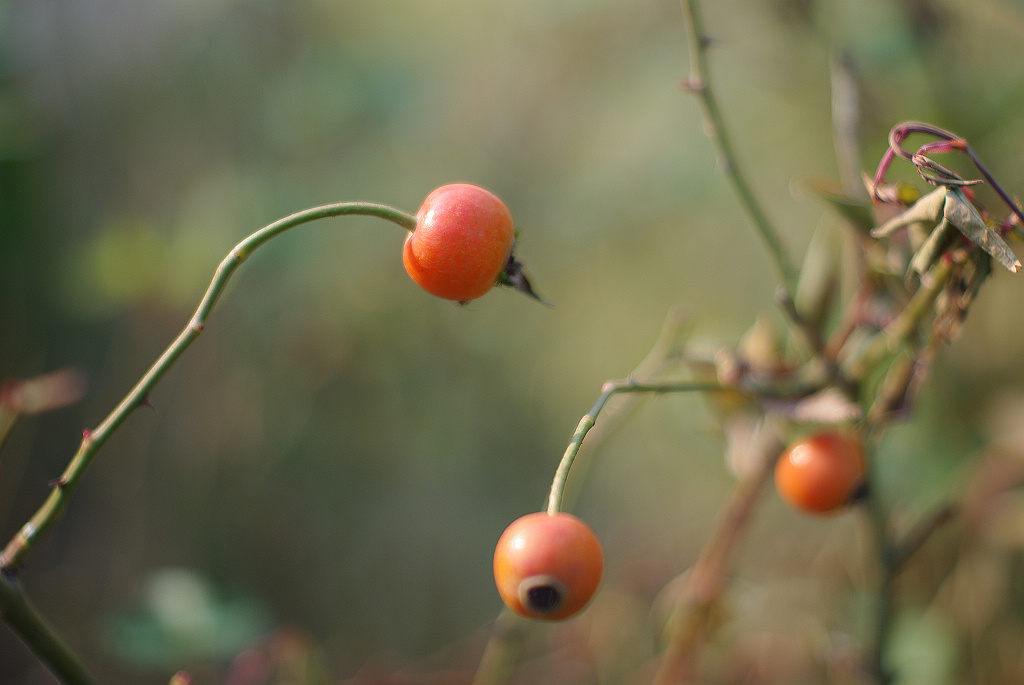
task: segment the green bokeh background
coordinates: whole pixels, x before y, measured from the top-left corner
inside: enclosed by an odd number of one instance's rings
[[[32,514],[76,447],[83,427],[96,425],[186,323],[220,259],[244,235],[299,208],[345,200],[384,202],[413,213],[430,189],[453,180],[485,185],[507,201],[521,233],[517,252],[551,310],[509,291],[496,291],[465,307],[434,299],[411,284],[401,266],[402,229],[370,218],[331,219],[299,228],[263,248],[241,268],[199,340],[103,450],[59,524],[31,556],[23,582],[39,608],[107,683],[162,682],[180,666],[211,683],[249,638],[288,626],[309,636],[332,679],[350,677],[368,664],[424,670],[439,660],[467,669],[500,605],[489,574],[492,545],[508,521],[541,505],[559,455],[604,380],[623,376],[647,353],[669,308],[684,306],[695,337],[734,342],[760,312],[773,313],[773,274],[762,247],[719,173],[694,100],[678,87],[688,68],[680,5],[671,0],[442,0],[302,1],[238,0],[10,0],[0,3],[0,377],[25,377],[70,365],[86,373],[89,392],[80,404],[21,423],[0,460],[0,532],[5,540]],[[894,122],[923,119],[965,135],[1010,191],[1024,192],[1024,58],[1024,9],[1015,1],[721,0],[705,4],[713,79],[747,172],[795,256],[818,225],[838,223],[814,197],[793,190],[795,180],[838,175],[830,118],[830,57],[847,54],[860,85],[862,167],[872,171]],[[576,508],[602,535],[609,561],[606,586],[651,595],[694,560],[731,480],[709,417],[695,398],[665,397],[649,402],[597,452]],[[1024,381],[1021,310],[1024,281],[998,273],[938,368],[927,410],[905,432],[890,488],[912,500],[941,494],[983,436],[988,399]],[[824,542],[855,527],[852,517],[809,522],[787,511],[770,495],[745,544],[738,572],[757,580],[802,570]],[[173,598],[206,596],[223,641],[151,639],[154,584]],[[0,681],[19,685],[52,682],[7,629],[0,630]]]

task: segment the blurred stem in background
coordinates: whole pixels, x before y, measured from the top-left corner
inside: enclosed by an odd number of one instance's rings
[[[690,65],[690,77],[684,84],[687,90],[695,94],[700,104],[705,124],[704,130],[716,148],[721,169],[731,183],[742,205],[749,215],[767,247],[771,259],[781,283],[791,291],[795,289],[797,282],[797,273],[788,256],[777,231],[768,218],[741,169],[710,83],[707,66],[707,48],[711,43],[702,26],[696,0],[684,0],[683,4]]]

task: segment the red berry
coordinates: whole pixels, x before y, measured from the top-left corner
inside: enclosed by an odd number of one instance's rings
[[[536,512],[521,517],[508,526],[498,541],[494,556],[494,573],[496,585],[503,602],[516,613],[531,618],[545,620],[561,620],[578,613],[589,602],[599,585],[603,569],[603,555],[600,543],[592,530],[582,521],[571,514]]]
[[[438,297],[464,302],[480,297],[494,286],[509,260],[514,242],[513,222],[510,212],[500,199],[485,189],[469,184],[453,184],[440,187],[430,193],[418,211],[415,229],[409,235],[403,248],[403,263],[408,274],[423,289]]]
[[[775,466],[775,484],[780,496],[796,509],[815,514],[827,514],[845,506],[864,482],[866,463],[861,440],[854,434],[824,431],[797,440],[784,451]]]

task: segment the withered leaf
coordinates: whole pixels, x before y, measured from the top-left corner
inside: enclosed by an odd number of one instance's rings
[[[871,230],[871,235],[876,238],[887,237],[900,228],[916,223],[937,223],[942,216],[943,208],[946,201],[946,188],[939,188],[922,197],[904,212],[894,217],[881,226]]]
[[[1015,273],[1021,267],[1021,263],[997,231],[988,226],[975,208],[967,199],[961,190],[949,188],[946,192],[946,200],[943,210],[944,217],[955,226],[970,240],[1010,271]]]

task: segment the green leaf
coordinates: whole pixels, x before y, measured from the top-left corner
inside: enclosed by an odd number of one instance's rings
[[[1015,273],[1021,267],[1021,263],[1009,247],[997,232],[986,224],[981,216],[960,189],[948,189],[943,212],[946,219],[955,226],[968,238],[1010,271]]]

